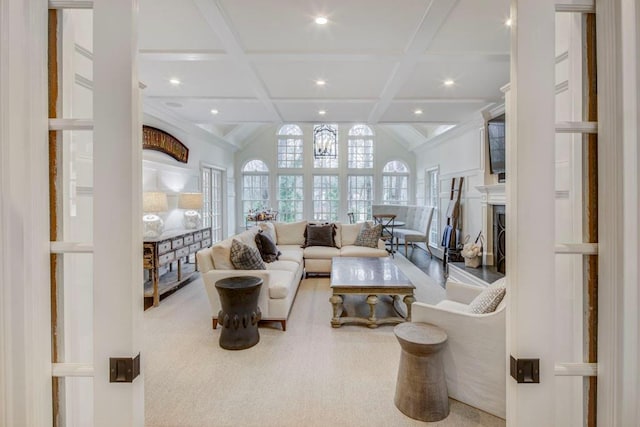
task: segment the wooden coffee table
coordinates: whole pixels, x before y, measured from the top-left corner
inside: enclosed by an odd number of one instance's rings
[[[332,260],[331,283],[332,294],[330,301],[333,307],[333,316],[331,320],[332,327],[337,328],[346,323],[363,324],[371,328],[375,328],[382,324],[396,324],[411,320],[411,305],[415,300],[413,293],[415,288],[411,281],[406,277],[389,257],[376,257],[372,258],[360,257],[336,257]],[[407,308],[407,316],[403,317],[399,315],[381,318],[376,318],[376,305],[381,295],[391,296],[393,304],[402,296]],[[367,297],[366,301],[369,306],[369,316],[365,318],[352,316],[342,316],[344,308],[343,304],[345,295],[363,295]]]

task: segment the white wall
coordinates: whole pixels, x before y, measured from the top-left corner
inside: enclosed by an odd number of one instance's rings
[[[482,210],[481,193],[474,187],[497,183],[497,176],[488,174],[488,166],[485,161],[485,154],[486,146],[483,117],[479,114],[474,118],[434,138],[429,142],[415,150],[418,195],[417,199],[419,203],[425,200],[425,178],[427,169],[438,168],[440,181],[439,186],[439,238],[446,223],[446,211],[450,196],[451,182],[453,178],[464,177],[463,189],[461,196],[461,221],[460,225],[462,238],[468,234],[474,239],[482,229]],[[439,242],[434,242],[439,249]]]
[[[161,129],[175,137],[189,148],[189,158],[187,164],[181,163],[166,154],[151,150],[143,150],[143,191],[162,191],[167,193],[169,211],[159,215],[165,220],[165,231],[180,229],[184,228],[182,224],[182,211],[177,208],[178,194],[182,192],[196,192],[201,191],[200,171],[202,164],[223,170],[227,184],[226,190],[228,211],[226,216],[227,224],[226,230],[231,230],[235,228],[234,220],[235,194],[233,190],[234,178],[234,152],[229,148],[215,143],[206,132],[194,126],[174,120],[173,123],[158,118],[146,112],[143,118],[143,124]]]
[[[235,165],[238,175],[236,190],[238,195],[236,204],[238,232],[244,227],[241,205],[241,169],[248,160],[257,159],[264,161],[270,169],[270,175],[269,179],[271,204],[273,208],[277,207],[276,193],[277,165],[277,132],[281,126],[269,126],[244,143],[244,148],[237,152],[235,158]],[[381,170],[387,162],[394,160],[404,161],[410,169],[409,188],[410,204],[415,203],[413,196],[415,192],[415,156],[399,141],[387,133],[374,127],[374,143],[375,151],[373,167],[375,203],[380,203],[382,198],[381,180]],[[346,178],[350,171],[346,166],[346,143],[351,125],[339,124],[339,149],[340,167],[334,171],[340,176],[342,202],[339,214],[339,219],[347,222],[346,187]],[[298,172],[304,174],[305,186],[305,195],[311,194],[311,186],[313,177],[312,140],[313,124],[300,124],[303,133],[304,147],[304,168]],[[311,199],[307,198],[304,204],[305,208],[305,218],[311,218],[312,206]],[[367,173],[364,169],[357,173]]]

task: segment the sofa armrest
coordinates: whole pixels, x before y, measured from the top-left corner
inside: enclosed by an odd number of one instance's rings
[[[471,285],[453,281],[448,280],[446,284],[446,299],[462,303],[464,304],[468,304],[483,291],[484,288],[476,285]]]
[[[206,248],[201,250],[196,253],[196,258],[198,263],[198,267],[201,272],[204,273],[214,269],[213,260],[211,254],[211,248]]]

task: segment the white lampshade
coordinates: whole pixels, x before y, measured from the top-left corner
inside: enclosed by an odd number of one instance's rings
[[[168,211],[168,206],[167,197],[165,193],[161,192],[143,192],[143,212],[164,212]]]
[[[178,206],[180,209],[193,210],[198,210],[202,208],[203,204],[203,200],[202,193],[182,193],[179,195]]]

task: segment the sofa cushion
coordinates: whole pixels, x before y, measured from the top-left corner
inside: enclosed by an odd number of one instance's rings
[[[341,239],[340,240],[340,247],[351,245],[354,245],[360,231],[364,223],[356,223],[354,224],[341,224],[339,229]]]
[[[232,238],[229,238],[217,243],[212,246],[211,251],[211,257],[212,257],[215,269],[222,270],[231,270],[236,269],[231,261],[230,254],[232,242]]]
[[[255,242],[257,247],[264,262],[270,263],[276,261],[281,253],[280,252],[275,244],[268,235],[260,230],[260,232],[256,234],[255,238]]]
[[[298,271],[299,267],[299,263],[293,261],[283,260],[279,260],[271,263],[266,264],[266,269],[270,271],[281,270],[288,271],[294,273]]]
[[[301,222],[288,223],[278,222],[274,224],[277,238],[276,243],[279,245],[303,245],[305,241],[304,234],[307,225],[307,221],[299,221]]]
[[[469,312],[477,314],[493,313],[502,300],[506,292],[506,288],[503,286],[497,285],[499,286],[491,286],[484,289],[469,305]]]
[[[304,247],[317,246],[335,247],[335,238],[336,228],[335,224],[312,225],[308,224],[305,230],[305,240]]]
[[[265,265],[257,248],[251,247],[236,239],[233,239],[230,254],[231,261],[236,269],[243,270],[262,270],[266,269]]]
[[[279,260],[292,261],[296,262],[299,264],[303,262],[304,250],[298,245],[280,245],[278,247],[281,253]]]
[[[386,250],[378,248],[372,248],[360,246],[351,245],[349,246],[343,246],[340,250],[340,256],[345,257],[383,257],[388,256],[388,252]]]
[[[286,299],[290,294],[296,290],[296,283],[294,280],[295,273],[283,270],[272,270],[269,274],[269,282],[268,295],[270,299]]]
[[[358,235],[354,244],[357,246],[361,246],[373,248],[377,248],[379,239],[381,235],[382,229],[382,224],[376,224],[374,225],[368,222],[365,222],[360,230]]]
[[[334,257],[340,256],[340,250],[334,247],[318,246],[312,246],[304,249],[304,257],[311,259],[330,259]]]
[[[255,237],[259,231],[258,227],[254,227],[246,230],[233,237],[234,239],[238,240],[246,245],[251,247],[257,250],[258,249],[255,241]]]
[[[262,222],[258,224],[259,231],[260,230],[265,234],[275,243],[277,242],[277,237],[275,228],[274,223],[270,222]]]

